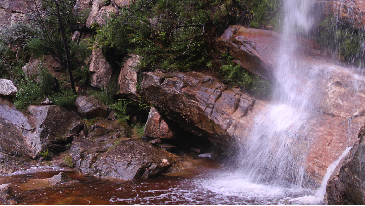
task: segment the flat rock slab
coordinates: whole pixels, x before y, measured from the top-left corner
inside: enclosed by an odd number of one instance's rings
[[[108,114],[108,110],[107,106],[103,104],[97,100],[91,97],[85,96],[79,96],[76,100],[75,105],[76,103],[77,110],[80,115],[84,117],[89,119],[99,117],[106,117]]]

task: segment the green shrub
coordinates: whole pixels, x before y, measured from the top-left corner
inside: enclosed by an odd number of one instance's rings
[[[41,89],[40,83],[37,82],[33,80],[28,79],[24,79],[24,80],[19,82],[18,85],[19,90],[18,90],[14,104],[15,105],[17,109],[22,110],[24,111],[29,105],[34,104],[40,104],[41,100],[42,102],[44,98],[44,96]]]
[[[89,92],[90,96],[98,100],[106,105],[110,105],[114,103],[114,99],[112,97],[106,90],[102,89],[101,91],[94,90],[90,90]]]
[[[143,124],[134,124],[136,125],[132,125],[133,137],[136,138],[142,138],[142,137],[144,134],[145,125]]]
[[[332,15],[329,15],[321,21],[319,25],[318,32],[315,36],[315,40],[321,45],[332,50],[342,56],[344,60],[350,63],[360,66],[365,66],[365,51],[363,48],[365,41],[365,36],[364,29],[355,28],[347,22],[342,22]]]
[[[75,102],[78,95],[73,93],[71,90],[67,90],[62,93],[55,93],[52,97],[51,95],[51,99],[54,103],[55,104],[70,110],[74,109],[76,107]]]
[[[130,103],[130,102],[125,99],[118,99],[118,101],[109,107],[115,111],[116,116],[119,121],[126,122],[128,121],[130,117],[128,113],[129,111],[128,107]]]
[[[74,167],[73,160],[71,156],[69,155],[67,155],[63,157],[63,160],[67,166],[71,168]]]

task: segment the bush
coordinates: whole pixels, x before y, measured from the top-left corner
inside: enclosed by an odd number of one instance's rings
[[[365,48],[364,50],[365,38],[364,29],[358,29],[354,28],[348,23],[339,21],[335,16],[331,15],[323,19],[319,25],[318,32],[315,36],[315,40],[321,45],[328,48],[344,57],[342,58],[349,63],[361,66],[365,66]]]
[[[130,117],[128,113],[129,112],[128,105],[129,107],[129,102],[125,99],[119,99],[117,102],[110,106],[115,112],[116,116],[119,121],[126,122],[128,121]]]
[[[51,99],[54,103],[55,104],[70,110],[74,109],[76,107],[75,104],[76,98],[79,96],[75,94],[70,90],[68,90],[61,93],[55,93],[51,98]]]
[[[127,8],[122,8],[118,14],[113,16],[107,21],[106,25],[99,29],[95,38],[97,45],[105,51],[112,49],[114,55],[119,56],[112,59],[120,59],[129,53],[135,53],[141,56],[143,59],[140,65],[141,70],[154,70],[158,69],[167,70],[176,70],[185,71],[203,69],[212,58],[209,53],[214,50],[213,43],[214,39],[220,30],[224,30],[232,19],[236,19],[236,10],[233,9],[234,1],[228,0],[189,1],[183,0],[173,1],[161,0],[149,1],[137,0]],[[118,62],[119,66],[123,62]]]

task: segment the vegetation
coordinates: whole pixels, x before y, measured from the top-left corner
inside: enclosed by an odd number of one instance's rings
[[[274,29],[278,29],[280,25],[280,21],[282,17],[280,10],[281,8],[281,0],[254,0],[256,1],[248,0],[244,0],[240,3],[245,4],[248,9],[250,13],[253,17],[252,21],[249,25],[253,28],[264,28],[267,26],[273,26]]]
[[[348,23],[339,21],[335,16],[331,15],[322,20],[322,21],[319,25],[318,33],[316,35],[316,41],[320,44],[336,52],[343,57],[344,60],[350,63],[355,64],[359,66],[365,66],[365,51],[363,47],[365,40],[365,34],[363,29],[358,29],[354,28]]]
[[[74,165],[72,157],[69,155],[67,155],[63,157],[63,160],[67,166],[71,168],[75,166]]]

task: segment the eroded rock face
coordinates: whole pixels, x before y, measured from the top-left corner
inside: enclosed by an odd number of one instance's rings
[[[142,89],[141,94],[145,99],[155,106],[171,112],[176,115],[170,116],[172,120],[177,122],[185,129],[198,135],[202,133],[208,135],[212,143],[219,149],[224,150],[230,147],[234,150],[236,148],[234,136],[242,117],[246,116],[249,110],[251,110],[255,102],[255,99],[235,88],[230,89],[215,78],[198,72],[180,73],[179,72],[173,73],[149,72],[144,74],[141,84]]]
[[[365,161],[365,126],[359,131],[359,139],[352,148],[349,153],[339,164],[331,176],[327,184],[326,191],[325,199],[327,204],[352,205],[361,205],[365,204],[365,187],[364,183],[365,179],[365,173],[364,169]]]
[[[152,107],[149,114],[148,119],[145,126],[144,135],[155,139],[159,138],[162,139],[168,139],[173,137],[174,135],[174,133],[172,132],[167,124],[156,109],[157,108]]]
[[[26,16],[25,14],[29,8],[30,10],[34,4],[34,1],[28,0],[2,0],[0,3],[0,28],[4,26],[10,26],[16,23],[26,20]]]
[[[265,79],[269,80],[273,80],[273,71],[275,64],[275,62],[278,57],[278,50],[280,41],[280,37],[278,33],[272,31],[266,30],[246,28],[241,26],[230,26],[223,34],[218,40],[217,38],[218,46],[222,52],[226,52],[227,48],[231,56],[234,57],[237,64],[249,71],[260,76]]]
[[[330,13],[334,15],[341,21],[345,23],[349,23],[352,27],[359,29],[363,28],[365,24],[365,15],[364,17],[365,9],[365,1],[363,0],[333,0],[329,1],[319,1],[319,3],[325,4],[325,11],[326,13]]]
[[[91,61],[90,65],[89,70],[92,73],[91,86],[98,88],[106,88],[107,84],[108,83],[110,79],[112,74],[112,70],[111,67],[105,58],[103,54],[102,49],[97,49],[92,51]]]
[[[79,96],[76,100],[75,105],[76,103],[77,110],[80,115],[84,117],[89,119],[97,117],[106,117],[108,114],[108,108],[103,104],[97,100],[91,97],[85,96]]]
[[[118,81],[120,88],[119,92],[122,94],[128,94],[137,95],[137,71],[135,68],[140,62],[140,57],[139,55],[131,54],[129,58],[127,59],[122,68],[119,76]]]
[[[25,114],[17,110],[12,103],[2,100],[0,104],[0,137],[1,135],[0,148],[1,152],[5,154],[4,158],[7,159],[6,155],[13,155],[18,157],[27,156],[35,159],[39,153],[44,150],[61,150],[68,141],[72,140],[72,134],[79,131],[81,122],[79,121],[79,117],[71,112],[61,107],[53,105],[43,106],[29,106],[29,110],[30,114]]]
[[[114,121],[104,119],[96,122],[88,128],[87,135],[75,139],[70,149],[70,154],[75,162],[75,166],[81,173],[86,174],[93,175],[104,178],[115,178],[124,180],[128,180],[153,177],[158,175],[163,172],[168,168],[176,161],[174,155],[153,146],[142,139],[130,139],[128,132],[130,128],[126,125],[121,125]]]

